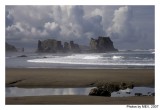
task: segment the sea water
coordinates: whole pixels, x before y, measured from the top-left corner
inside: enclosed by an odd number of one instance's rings
[[[153,49],[149,49],[151,50],[142,50],[124,51],[103,53],[45,53],[25,52],[11,52],[6,53],[6,67],[9,68],[65,68],[92,69],[107,69],[109,68],[114,69],[119,68],[117,69],[123,68],[121,69],[128,68],[154,68],[155,64],[155,53]],[[19,57],[22,55],[26,55],[28,57]]]

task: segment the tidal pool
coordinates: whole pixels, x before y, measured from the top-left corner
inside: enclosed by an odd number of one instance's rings
[[[39,96],[56,95],[88,95],[91,89],[95,87],[78,88],[25,88],[11,87],[7,87],[6,90],[6,97],[16,97],[33,96]],[[124,90],[120,90],[117,92],[113,92],[111,93],[111,97],[122,97],[135,96],[135,93],[141,93],[142,95],[146,95],[148,96],[155,92],[154,88],[146,87],[135,87],[132,89],[128,89],[128,88]]]

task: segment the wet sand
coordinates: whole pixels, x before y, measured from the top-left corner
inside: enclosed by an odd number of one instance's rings
[[[76,96],[70,95],[72,96],[66,95],[64,96],[38,96],[24,97],[8,98],[6,98],[6,104],[46,104],[46,105],[50,104],[57,105],[62,104],[66,105],[67,104],[71,105],[74,104],[78,105],[83,104],[91,105],[92,104],[97,105],[101,104],[110,105],[118,105],[135,104],[154,104],[154,98],[153,96],[149,96],[133,97],[108,97],[92,96]]]
[[[97,83],[102,81],[109,82],[134,82],[135,86],[154,86],[154,69],[50,69],[42,68],[30,69],[24,68],[26,69],[7,68],[6,71],[6,86],[8,87],[13,86],[27,88],[35,88],[39,87],[43,88],[47,87],[52,87],[52,88],[56,87],[60,88],[61,87],[88,87],[93,86]],[[6,104],[154,104],[154,98],[153,96],[131,97],[124,97],[120,98],[120,97],[115,98],[111,97],[86,96],[78,96],[74,95],[76,96],[36,96],[32,97],[6,98]]]
[[[96,83],[101,81],[112,82],[125,82],[123,81],[130,82],[134,82],[135,86],[150,86],[154,85],[154,70],[152,69],[102,69],[104,70],[100,69],[44,69],[40,68],[42,69],[6,69],[6,86],[10,86],[10,85],[18,87],[87,87],[92,86]]]

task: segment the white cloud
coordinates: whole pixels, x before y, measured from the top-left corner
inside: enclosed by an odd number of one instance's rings
[[[154,10],[151,11],[152,13],[142,14],[145,12],[146,13],[143,8],[145,8],[146,7],[141,7],[141,8],[134,6],[123,6],[114,11],[114,15],[112,21],[112,23],[107,29],[108,36],[112,36],[111,37],[115,42],[118,48],[128,48],[132,49],[137,48],[154,48],[154,28],[150,28],[153,27],[154,27]],[[153,19],[150,19],[145,16],[149,14],[150,14],[151,15]],[[145,23],[146,21],[151,23]],[[140,16],[143,18],[139,19]],[[151,40],[146,40],[149,39]],[[148,44],[150,45],[145,45]],[[141,15],[139,15],[140,13]],[[149,25],[150,24],[152,25]]]
[[[46,24],[45,22],[44,28],[50,31],[52,31],[56,30],[56,32],[59,27],[59,25],[57,23],[53,22],[49,23],[51,22],[47,22]]]
[[[92,16],[100,15],[101,17],[103,14],[102,10],[98,8],[96,8],[93,12],[92,10],[92,14],[91,12]]]
[[[134,33],[134,27],[132,25],[132,17],[133,17],[132,13],[132,9],[127,6],[123,6],[125,7],[121,7],[117,10],[115,10],[114,15],[114,17],[112,21],[112,26],[108,28],[108,30],[107,31],[109,36],[117,37],[121,37],[116,39],[121,39],[123,40],[129,36],[132,34],[130,33]]]

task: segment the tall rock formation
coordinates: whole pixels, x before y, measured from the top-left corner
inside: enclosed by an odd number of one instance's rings
[[[64,52],[68,52],[70,50],[70,46],[68,42],[64,42]]]
[[[91,38],[90,43],[90,47],[93,52],[107,52],[114,51],[118,51],[118,50],[114,48],[113,43],[109,37],[103,37],[99,36],[98,39],[95,39]]]
[[[14,52],[18,52],[17,51],[16,47],[10,44],[9,45],[6,41],[5,49],[6,47],[6,51]]]
[[[81,52],[81,49],[80,49],[78,44],[76,44],[72,41],[69,42],[71,43],[65,42],[64,43],[64,47],[61,43],[61,41],[58,41],[54,39],[46,39],[48,40],[40,41],[39,39],[38,44],[37,52],[54,52],[52,53],[61,52],[72,52],[77,53]]]
[[[72,41],[70,41],[70,43],[69,48],[71,52],[75,52],[76,53],[81,51],[81,49],[80,49],[78,44],[76,44]]]
[[[40,41],[39,39],[38,43],[38,47],[37,52],[59,52],[63,51],[63,45],[62,47],[61,41],[58,41],[54,39],[46,39],[48,40]]]

